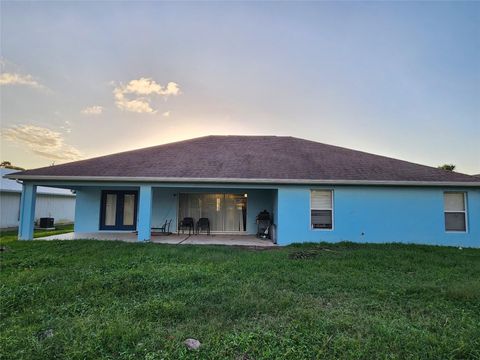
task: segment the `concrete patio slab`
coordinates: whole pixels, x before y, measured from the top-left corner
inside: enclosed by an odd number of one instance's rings
[[[226,234],[204,235],[173,234],[166,236],[152,236],[151,243],[185,245],[219,245],[265,247],[277,246],[272,241],[259,239],[251,235],[224,235]],[[63,234],[47,236],[47,237],[36,238],[35,240],[77,240],[81,239],[85,240],[99,240],[112,241],[137,242],[137,234],[130,232],[98,232],[86,233],[72,232]]]

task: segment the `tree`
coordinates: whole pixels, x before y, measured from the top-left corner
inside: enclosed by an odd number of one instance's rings
[[[448,171],[454,171],[454,170],[456,166],[453,164],[444,164],[440,166],[437,167],[440,169],[442,169]]]
[[[0,164],[0,168],[12,169],[17,170],[25,170],[24,168],[17,166],[12,165],[10,161],[2,161]]]

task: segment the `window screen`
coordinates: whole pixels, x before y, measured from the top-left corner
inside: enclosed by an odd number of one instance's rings
[[[311,227],[314,229],[333,229],[333,192],[330,190],[311,190]]]
[[[444,195],[444,205],[445,227],[445,231],[466,231],[466,214],[465,193],[461,192],[445,192]]]

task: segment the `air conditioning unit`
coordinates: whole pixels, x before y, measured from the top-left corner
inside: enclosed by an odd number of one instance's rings
[[[54,218],[48,217],[44,217],[46,218],[40,218],[39,221],[39,228],[46,229],[55,227],[54,226]]]

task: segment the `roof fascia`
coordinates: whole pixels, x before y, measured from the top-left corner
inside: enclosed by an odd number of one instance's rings
[[[141,177],[87,176],[61,176],[39,175],[21,175],[7,174],[5,178],[29,181],[69,181],[108,182],[132,182],[151,183],[155,182],[162,183],[211,183],[254,184],[296,185],[361,185],[384,186],[451,186],[480,187],[480,181],[397,181],[373,180],[323,180],[301,179],[256,179],[234,178],[194,178],[160,177]]]

